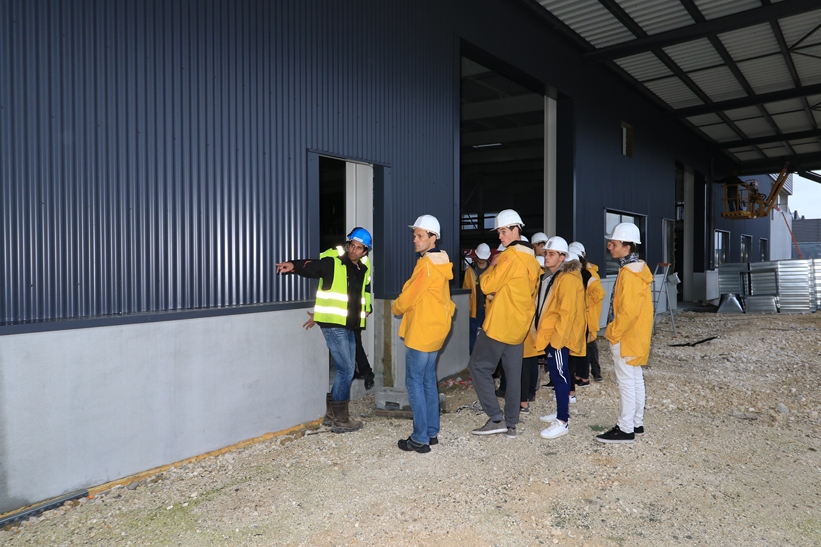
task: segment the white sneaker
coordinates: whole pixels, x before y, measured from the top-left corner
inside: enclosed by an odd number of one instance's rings
[[[557,413],[555,412],[547,415],[541,416],[540,417],[540,421],[550,423],[556,421],[557,417]]]
[[[569,402],[570,404],[574,404],[577,403],[577,400],[575,396],[569,396]]]
[[[547,439],[551,439],[559,437],[568,433],[569,428],[567,423],[563,423],[557,420],[547,428],[540,432],[540,437]]]

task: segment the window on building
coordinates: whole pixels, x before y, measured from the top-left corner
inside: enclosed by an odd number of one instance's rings
[[[647,242],[646,231],[646,226],[647,216],[613,210],[605,210],[605,226],[607,234],[611,234],[616,225],[623,222],[629,222],[635,224],[639,229],[640,233],[641,243],[638,247],[637,251],[638,257],[646,261],[646,255],[645,251]],[[619,267],[618,262],[613,259],[607,253],[606,264],[606,272],[608,275],[613,274],[617,274]]]
[[[740,262],[750,262],[750,258],[752,247],[752,236],[748,235],[741,235],[740,246]]]
[[[759,258],[761,262],[765,262],[769,260],[769,244],[768,239],[764,238],[759,238],[759,244],[760,254]]]
[[[622,145],[621,149],[623,155],[632,158],[633,156],[633,127],[629,124],[622,122],[621,125],[621,129]]]
[[[675,266],[675,221],[671,219],[663,219],[662,250],[662,262],[668,263]],[[674,266],[671,270],[672,271],[676,270]]]
[[[714,250],[715,248],[714,263],[716,268],[722,264],[727,263],[730,243],[730,232],[719,230],[715,230],[714,235]]]

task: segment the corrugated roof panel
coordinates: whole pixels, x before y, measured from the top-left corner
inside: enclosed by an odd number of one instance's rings
[[[718,123],[722,123],[721,118],[716,114],[710,114],[688,117],[687,120],[694,125],[698,127],[715,124]]]
[[[645,83],[646,87],[674,109],[704,104],[701,100],[676,77],[659,80]]]
[[[735,61],[742,60],[769,54],[778,54],[780,59],[780,49],[770,25],[765,23],[721,34],[717,36]]]
[[[723,64],[723,61],[707,38],[696,40],[663,48],[666,53],[686,72],[707,67]]]
[[[750,138],[756,138],[771,135],[773,131],[770,125],[762,116],[758,118],[752,118],[736,121],[736,126],[743,131],[746,136]],[[734,140],[738,137],[735,137],[731,140]]]
[[[695,0],[696,5],[704,16],[708,20],[761,7],[760,0]]]
[[[790,155],[789,151],[782,145],[773,146],[765,148],[762,145],[761,149],[768,158],[773,158],[786,156]]]
[[[671,2],[667,0],[621,0],[619,4],[649,35],[691,25],[695,22],[680,2]]]
[[[740,152],[732,152],[735,157],[740,161],[748,161],[761,159],[761,154],[753,149],[748,151]]]
[[[802,85],[809,85],[821,83],[821,59],[814,57],[809,57],[805,55],[798,55],[794,53],[792,55]],[[821,56],[821,47],[817,48],[812,48],[819,50],[813,54]]]
[[[641,81],[673,75],[670,69],[660,61],[656,55],[650,52],[640,54],[616,60],[615,62],[637,80]]]
[[[814,110],[813,113],[813,117],[814,115],[817,124],[820,125],[821,125],[821,112],[817,111],[819,110]]]
[[[813,129],[807,114],[802,109],[801,111],[771,115],[772,117],[777,124],[780,130],[784,133],[809,130]]]
[[[702,127],[699,129],[716,141],[721,142],[735,140],[739,139],[739,135],[736,134],[735,131],[725,124]]]
[[[752,118],[759,117],[761,116],[761,113],[756,106],[748,107],[726,111],[727,116],[732,120],[735,121]]]
[[[790,73],[781,55],[781,54],[738,63],[740,69],[749,83],[757,94],[759,94],[793,88],[794,86]]]
[[[539,3],[595,47],[600,48],[634,39],[634,35],[628,30],[608,11],[596,0],[539,0]]]
[[[821,151],[821,145],[817,141],[813,143],[797,144],[792,144],[795,151],[800,154],[805,153],[810,153],[817,152]]]
[[[821,8],[819,10],[781,19],[778,22],[788,47],[791,47],[800,40],[821,23]],[[802,45],[807,45],[818,41],[819,36],[817,31],[808,41],[802,42]]]
[[[748,96],[728,67],[722,66],[695,72],[688,74],[691,78],[699,87],[703,91],[714,101],[720,101],[738,98]]]
[[[766,104],[767,111],[771,114],[775,114],[788,112],[803,111],[803,102],[799,99],[790,99],[788,100],[775,102]]]

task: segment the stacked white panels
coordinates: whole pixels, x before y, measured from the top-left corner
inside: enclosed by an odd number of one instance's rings
[[[749,279],[748,275],[749,263],[727,263],[719,266],[719,291],[721,295],[728,294],[745,295],[749,294]]]
[[[784,260],[776,262],[778,273],[778,291],[780,303],[780,312],[785,313],[808,313],[814,310],[817,304],[811,300],[810,281],[811,260]]]
[[[778,290],[777,267],[775,262],[758,262],[749,264],[750,272],[750,294],[754,296],[775,296],[779,294]]]
[[[821,311],[821,259],[817,258],[812,260],[811,279],[811,295],[814,300],[815,308],[816,310]]]

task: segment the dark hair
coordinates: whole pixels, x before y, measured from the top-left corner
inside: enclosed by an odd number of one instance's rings
[[[587,268],[588,262],[584,256],[580,255],[578,255],[579,257],[579,261],[583,268]]]
[[[621,241],[622,245],[630,248],[630,253],[635,253],[637,250],[637,244],[633,242],[629,242]]]

